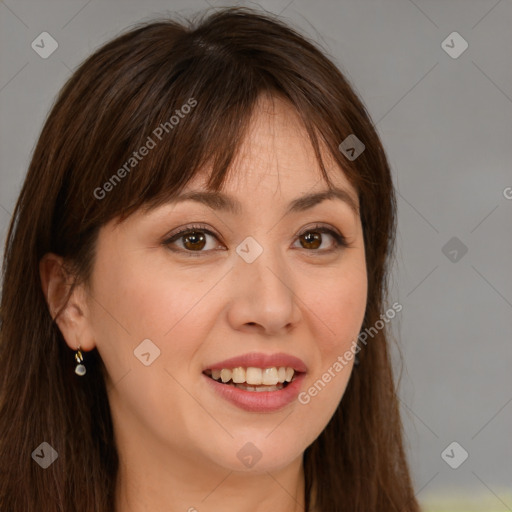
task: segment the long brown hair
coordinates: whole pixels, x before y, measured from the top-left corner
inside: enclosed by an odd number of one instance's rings
[[[89,283],[95,259],[95,242],[100,228],[114,217],[121,221],[140,208],[161,206],[207,164],[212,168],[209,190],[219,190],[237,153],[258,98],[263,94],[285,98],[297,111],[304,123],[326,181],[330,184],[319,150],[324,145],[359,193],[368,275],[368,299],[363,328],[372,327],[380,318],[387,296],[387,274],[395,238],[396,203],[388,161],[367,111],[343,75],[316,45],[277,19],[241,7],[219,10],[193,23],[164,19],[138,25],[100,48],[76,70],[60,92],[42,130],[13,215],[5,247],[0,339],[0,509],[7,511],[113,511],[118,460],[106,389],[105,368],[96,349],[85,354],[87,377],[75,376],[73,355],[49,311],[41,285],[38,263],[48,251],[62,256],[75,285]],[[353,372],[341,402],[324,431],[304,452],[306,511],[316,506],[321,511],[418,511],[403,447],[402,428],[389,355],[386,329],[381,329],[359,353],[360,364]],[[58,460],[43,471],[30,455],[44,441],[58,452]],[[367,146],[356,160],[347,159],[337,146],[352,133]],[[145,157],[133,163],[133,152],[147,143],[150,136],[155,144]],[[170,117],[185,104],[194,106],[175,126]],[[316,504],[311,501],[316,488]]]

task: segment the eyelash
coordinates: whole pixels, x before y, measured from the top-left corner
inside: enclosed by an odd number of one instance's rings
[[[333,252],[349,246],[344,236],[336,231],[318,224],[301,232],[296,238],[299,238],[310,232],[330,234],[335,241],[334,248],[321,250],[315,249],[304,249],[304,251],[322,253],[331,253]],[[166,246],[168,246],[188,234],[195,232],[199,232],[210,235],[219,240],[217,235],[208,229],[200,225],[190,225],[175,233],[161,243]],[[184,249],[172,249],[168,247],[171,251],[186,254],[187,256],[196,257],[209,252],[204,250],[196,251],[192,251]]]

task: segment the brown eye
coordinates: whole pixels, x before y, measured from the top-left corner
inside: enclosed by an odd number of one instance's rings
[[[188,256],[200,256],[221,249],[222,244],[214,244],[208,247],[208,238],[219,241],[218,236],[209,230],[200,226],[189,226],[171,236],[162,243],[174,252],[178,252]],[[337,232],[324,226],[316,226],[302,232],[298,237],[298,242],[300,240],[301,248],[313,253],[328,253],[348,246],[344,236]],[[331,239],[331,244],[327,247],[323,247],[325,241]]]
[[[204,233],[196,231],[193,231],[189,234],[182,236],[183,241],[183,245],[186,249],[193,250],[202,250],[206,244]]]
[[[219,244],[214,243],[218,238],[213,232],[201,226],[188,226],[168,238],[167,240],[163,241],[163,245],[167,246],[171,250],[175,252],[180,252],[192,256],[199,256],[204,253],[208,253],[215,249],[219,249]]]
[[[301,240],[302,240],[306,243],[302,243],[303,248],[310,249],[319,249],[317,248],[321,246],[322,241],[322,237],[320,233],[316,232],[309,232],[304,235],[301,235]]]
[[[344,236],[335,231],[324,226],[316,226],[302,232],[298,237],[302,248],[307,250],[311,250],[318,253],[329,252],[348,246]],[[333,240],[330,247],[325,248],[318,250],[322,245],[324,241],[324,235],[328,235]]]

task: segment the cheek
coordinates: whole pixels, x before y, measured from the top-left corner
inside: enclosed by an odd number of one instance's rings
[[[198,424],[202,424],[201,410],[184,389],[189,383],[190,365],[195,361],[194,357],[211,330],[211,323],[217,318],[216,307],[221,303],[220,298],[210,291],[215,283],[214,278],[203,279],[200,274],[185,270],[170,272],[171,266],[141,264],[137,267],[132,261],[96,273],[96,299],[94,313],[94,322],[98,350],[105,364],[109,378],[110,402],[117,420],[118,429],[125,419],[131,425],[141,425],[156,432],[160,438],[165,439],[170,425],[177,431],[185,432],[194,426],[194,418]],[[149,353],[149,366],[143,363],[145,353]]]
[[[99,264],[95,271],[94,284],[94,299],[92,303],[93,324],[97,346],[109,374],[114,382],[130,369],[132,379],[141,374],[141,378],[147,378],[147,367],[140,362],[134,353],[143,341],[149,339],[157,348],[153,352],[160,355],[155,360],[155,366],[176,367],[178,361],[183,366],[185,362],[190,361],[191,355],[195,349],[194,338],[204,332],[205,338],[208,330],[206,316],[195,314],[199,309],[204,310],[203,302],[208,302],[210,308],[216,305],[207,299],[212,283],[199,277],[191,272],[174,270],[171,274],[169,265],[151,264],[127,260],[116,265],[103,266]],[[175,344],[173,340],[181,340]]]
[[[152,260],[148,257],[146,261],[135,259],[103,268],[98,266],[95,276],[95,293],[97,300],[95,311],[96,318],[101,324],[120,328],[124,338],[128,334],[132,343],[147,338],[163,339],[192,311],[197,303],[208,291],[209,283],[187,270],[173,268],[156,258]]]
[[[310,418],[316,418],[315,423],[320,432],[328,422],[343,396],[352,371],[355,353],[354,349],[364,318],[367,300],[367,277],[364,254],[360,254],[344,266],[340,267],[329,279],[314,279],[317,286],[315,295],[309,294],[307,304],[310,310],[308,315],[316,348],[316,358],[313,370],[306,380],[303,391],[297,399],[303,408],[303,414]],[[312,281],[308,280],[307,284],[312,285]],[[302,293],[306,293],[305,287]]]
[[[353,341],[357,338],[364,318],[367,300],[367,277],[365,265],[358,260],[356,264],[342,268],[330,277],[308,281],[311,290],[316,290],[314,294],[303,288],[302,295],[309,298],[306,302],[311,311],[311,317],[316,327],[316,331],[321,332],[322,336],[316,337],[317,343],[321,344],[324,363],[327,356],[331,358],[338,355],[348,349]]]

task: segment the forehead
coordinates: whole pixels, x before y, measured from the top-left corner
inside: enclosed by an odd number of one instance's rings
[[[252,117],[236,158],[231,166],[221,190],[231,195],[239,196],[244,195],[247,200],[253,200],[262,195],[274,192],[276,196],[281,196],[285,199],[310,192],[324,190],[328,188],[306,130],[298,114],[292,105],[282,99],[274,97],[261,97],[254,108]],[[332,184],[341,189],[347,190],[357,205],[357,193],[341,168],[334,160],[319,138],[323,161]],[[208,169],[204,169],[195,175],[187,184],[183,192],[205,190],[210,173]]]

